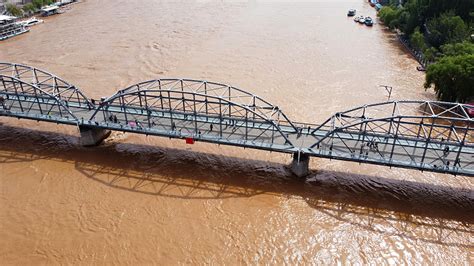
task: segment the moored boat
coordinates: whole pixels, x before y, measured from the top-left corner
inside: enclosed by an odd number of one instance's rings
[[[348,14],[347,12],[347,16],[355,16],[356,12],[356,10],[354,9],[349,9]]]
[[[18,25],[15,21],[16,21],[16,17],[3,15],[0,15],[0,40],[2,40],[25,33],[29,31],[26,27],[22,25]]]
[[[364,21],[364,24],[368,26],[373,26],[373,19],[370,17],[366,17]]]
[[[425,67],[420,65],[421,66],[417,66],[417,70],[423,72],[424,72],[426,71]]]
[[[48,16],[54,15],[56,14],[60,14],[59,6],[54,4],[52,5],[43,7],[41,10],[41,15],[45,17]]]
[[[37,17],[33,17],[27,20],[16,22],[19,26],[20,25],[26,27],[31,27],[31,26],[39,24],[44,22],[43,20],[39,19],[35,18]]]

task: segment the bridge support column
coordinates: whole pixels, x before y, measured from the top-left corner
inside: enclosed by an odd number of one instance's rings
[[[294,174],[298,177],[303,177],[309,174],[309,166],[310,156],[306,154],[300,153],[294,153],[293,156],[293,160],[291,164],[291,170],[293,174]]]
[[[109,130],[96,128],[85,126],[79,126],[80,132],[80,141],[82,146],[94,146],[98,145],[105,139],[110,135],[111,131]]]

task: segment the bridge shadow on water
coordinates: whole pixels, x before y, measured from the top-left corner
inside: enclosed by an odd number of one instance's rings
[[[58,161],[73,164],[75,169],[85,177],[107,186],[123,190],[150,195],[194,200],[205,199],[220,199],[257,196],[263,194],[302,199],[312,208],[320,213],[362,229],[378,233],[410,238],[436,244],[472,248],[474,213],[474,190],[470,187],[464,189],[418,182],[389,179],[377,176],[350,174],[332,171],[314,171],[306,181],[294,179],[285,165],[255,160],[247,160],[177,149],[162,148],[146,145],[112,142],[93,148],[84,148],[79,145],[78,137],[64,134],[32,130],[24,128],[7,126],[0,123],[0,164],[45,160]]]

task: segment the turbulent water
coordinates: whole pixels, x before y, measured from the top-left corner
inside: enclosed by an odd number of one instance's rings
[[[293,179],[286,166],[291,158],[286,155],[201,143],[186,145],[179,140],[115,133],[99,148],[82,148],[78,143],[77,128],[37,122],[0,118],[0,264],[70,263],[79,264],[203,264],[350,264],[354,263],[397,264],[405,263],[470,265],[474,260],[474,180],[470,178],[312,158],[310,176],[306,182]],[[433,92],[423,90],[424,75],[416,70],[417,64],[397,42],[394,36],[376,24],[373,29],[356,23],[345,15],[348,8],[356,8],[359,14],[375,16],[375,11],[363,0],[304,2],[182,2],[149,0],[138,1],[88,0],[69,7],[64,14],[49,18],[28,33],[0,43],[0,61],[23,63],[48,70],[78,86],[90,97],[109,96],[117,90],[141,81],[164,77],[183,77],[223,82],[251,91],[278,106],[294,121],[320,123],[333,113],[367,103],[386,101],[387,94],[379,85],[384,84],[394,86],[392,99],[433,99]]]

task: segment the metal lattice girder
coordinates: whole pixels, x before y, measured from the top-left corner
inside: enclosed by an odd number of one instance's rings
[[[62,122],[77,122],[78,119],[63,102],[55,96],[33,84],[25,82],[14,77],[6,76],[0,74],[0,114],[5,115],[14,116],[32,119],[53,121],[58,120]]]
[[[210,131],[205,127],[212,127],[213,134],[220,134],[216,138],[232,141],[248,141],[256,143],[266,143],[270,145],[277,143],[284,146],[293,147],[287,136],[289,132],[295,133],[296,129],[279,108],[270,104],[257,96],[227,85],[203,81],[180,79],[159,79],[136,84],[118,92],[101,103],[99,107],[90,120],[110,122],[116,118],[117,122],[121,122],[126,124],[133,123],[146,126],[150,129],[156,128],[164,130],[168,129],[186,131],[181,133],[188,135],[199,134],[199,132]],[[285,133],[280,129],[285,124]],[[99,113],[104,114],[99,118]]]
[[[25,65],[13,63],[0,62],[0,75],[13,77],[25,83],[27,83],[37,87],[43,91],[55,97],[60,101],[67,102],[75,102],[78,108],[83,108],[94,109],[94,104],[84,95],[80,89],[66,81],[46,71]]]
[[[320,153],[326,152],[332,156],[382,164],[393,165],[398,164],[415,168],[427,169],[474,174],[474,139],[473,120],[465,111],[472,106],[462,104],[430,101],[395,101],[368,105],[335,114],[311,133],[317,139],[308,149]]]
[[[157,79],[136,84],[120,91],[96,105],[92,104],[76,87],[44,71],[18,64],[0,63],[0,115],[84,126],[90,128],[114,130],[175,138],[191,138],[214,143],[319,157],[424,170],[438,172],[474,176],[474,143],[473,120],[466,111],[474,107],[462,104],[431,101],[396,101],[366,105],[334,114],[321,125],[292,123],[280,109],[255,95],[227,85],[204,81],[181,79]]]
[[[159,79],[142,82],[131,86],[117,93],[113,97],[119,94],[131,93],[135,91],[142,91],[147,90],[151,91],[155,90],[170,91],[184,91],[208,96],[209,97],[219,98],[227,102],[247,108],[253,112],[256,117],[263,117],[267,120],[270,120],[277,125],[288,125],[296,129],[293,124],[283,112],[276,106],[263,99],[258,96],[241,89],[233,87],[229,85],[207,81],[187,79],[170,79]],[[227,112],[232,115],[232,109],[227,107]]]

